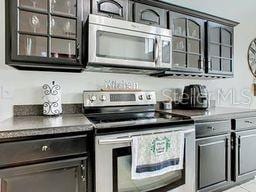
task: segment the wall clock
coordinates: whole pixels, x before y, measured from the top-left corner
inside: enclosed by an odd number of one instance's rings
[[[248,63],[251,71],[255,78],[256,76],[256,39],[254,39],[251,43],[248,50]]]

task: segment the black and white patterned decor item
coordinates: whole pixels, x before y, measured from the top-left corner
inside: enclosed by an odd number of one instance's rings
[[[50,84],[44,84],[42,88],[43,88],[43,102],[44,100],[43,107],[43,114],[46,115],[52,115],[50,116],[58,115],[62,114],[62,110],[61,93],[61,89],[60,85],[57,84],[56,85],[54,81]]]

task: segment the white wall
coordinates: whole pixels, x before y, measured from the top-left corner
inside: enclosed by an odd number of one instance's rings
[[[72,73],[37,72],[19,71],[5,65],[5,35],[4,0],[0,0],[0,21],[1,25],[0,32],[0,114],[0,120],[8,117],[12,115],[12,106],[16,104],[37,104],[41,103],[41,87],[44,83],[48,83],[54,80],[62,86],[63,92],[63,103],[71,103],[82,102],[82,90],[99,89],[104,85],[104,80],[116,79],[119,80],[130,80],[139,82],[141,89],[157,90],[159,98],[161,98],[161,90],[168,88],[182,88],[185,84],[198,83],[207,84],[209,91],[216,93],[217,89],[222,88],[226,94],[232,87],[239,95],[236,100],[240,101],[244,99],[240,95],[241,90],[246,89],[250,90],[249,94],[252,94],[252,88],[253,78],[249,71],[247,64],[247,49],[250,42],[256,35],[256,25],[255,23],[256,13],[253,8],[256,6],[256,1],[252,0],[213,0],[168,0],[169,2],[187,7],[205,12],[238,21],[241,23],[235,30],[235,78],[224,80],[193,80],[171,79],[165,78],[161,79],[152,77],[135,75],[124,75],[85,72],[80,74]],[[222,102],[218,105],[231,105],[229,97],[226,102]],[[237,106],[250,106],[240,104]]]

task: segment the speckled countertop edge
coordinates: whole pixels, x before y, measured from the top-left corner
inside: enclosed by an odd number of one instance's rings
[[[67,114],[60,116],[56,117],[34,116],[25,116],[13,117],[1,122],[0,123],[0,139],[16,138],[33,136],[48,135],[71,133],[90,131],[93,130],[94,125],[82,114]]]
[[[187,116],[191,118],[196,122],[206,121],[225,120],[229,120],[237,118],[241,118],[253,116],[256,116],[256,109],[252,109],[227,107],[215,107],[217,108],[213,108],[206,110],[191,110],[181,109],[163,110],[159,110],[162,111],[172,113],[174,114]]]

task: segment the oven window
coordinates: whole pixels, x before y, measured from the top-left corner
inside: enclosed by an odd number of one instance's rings
[[[161,192],[161,191],[165,192],[169,190],[173,189],[181,185],[185,184],[185,172],[184,170],[174,171],[161,176],[149,178],[149,179],[136,180],[132,180],[131,177],[131,147],[127,147],[123,148],[115,149],[113,151],[113,192],[142,192],[140,191],[149,192]],[[185,165],[184,163],[184,167],[185,169]]]
[[[149,62],[153,62],[154,60],[154,46],[155,40],[151,38],[147,38],[127,35],[120,34],[102,31],[97,31],[97,49],[96,51],[97,57],[112,58],[112,59],[133,60],[144,61]]]

